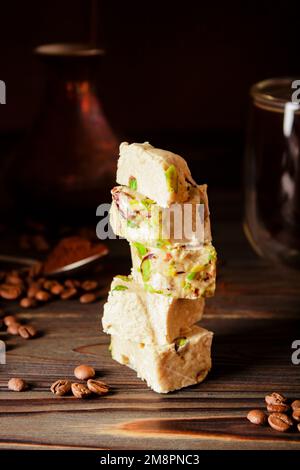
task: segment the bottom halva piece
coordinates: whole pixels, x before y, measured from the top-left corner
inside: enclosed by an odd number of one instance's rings
[[[110,335],[118,335],[138,343],[152,344],[150,343],[163,344],[170,343],[183,334],[183,332],[197,322],[201,320],[205,302],[203,298],[193,300],[185,299],[175,299],[168,295],[147,292],[129,276],[117,276],[113,279],[107,302],[104,306],[104,312],[102,320],[103,330]]]
[[[198,383],[204,380],[211,367],[211,345],[213,333],[197,326],[193,326],[185,336],[170,344],[161,346],[155,345],[147,345],[127,340],[120,336],[111,336],[111,353],[113,358],[120,363],[128,366],[136,371],[138,376],[147,382],[148,386],[158,393],[165,393]]]

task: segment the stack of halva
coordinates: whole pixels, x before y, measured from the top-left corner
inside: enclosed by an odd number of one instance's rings
[[[212,332],[195,324],[202,320],[206,297],[214,295],[216,274],[216,252],[211,242],[210,221],[206,185],[196,185],[185,160],[174,153],[155,148],[148,143],[141,144],[124,142],[120,146],[117,174],[117,185],[112,191],[112,203],[110,213],[110,224],[116,235],[126,238],[130,244],[132,267],[131,274],[127,276],[119,275],[114,277],[104,311],[102,322],[104,331],[111,336],[110,349],[113,359],[135,370],[140,378],[146,381],[149,387],[159,393],[165,393],[203,381],[211,368],[211,352]],[[190,230],[180,230],[185,225],[189,225]]]

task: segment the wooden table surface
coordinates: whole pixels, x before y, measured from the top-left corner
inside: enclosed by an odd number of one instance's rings
[[[40,337],[28,342],[14,336],[7,339],[7,366],[0,366],[0,448],[5,449],[246,449],[300,449],[300,433],[295,430],[285,434],[276,432],[270,428],[251,425],[245,417],[251,408],[264,408],[264,397],[267,392],[280,391],[292,399],[300,398],[300,366],[291,364],[292,341],[300,338],[300,291],[299,272],[285,272],[258,259],[252,252],[242,233],[241,225],[229,217],[215,226],[215,243],[219,252],[220,262],[217,295],[208,301],[203,326],[214,331],[213,354],[213,369],[204,383],[165,395],[160,395],[150,390],[131,370],[112,361],[108,350],[109,338],[101,332],[100,319],[103,302],[86,306],[73,301],[53,303],[32,312],[22,311],[19,316],[25,321],[33,322],[44,334]],[[95,365],[98,375],[112,386],[112,392],[106,397],[87,400],[77,400],[72,397],[55,398],[49,391],[50,384],[57,379],[65,377],[72,379],[73,368],[80,363]],[[22,393],[8,392],[7,381],[11,376],[21,376],[30,382],[30,390]],[[123,262],[116,256],[109,261],[104,275],[109,279],[113,273],[126,273],[125,264],[129,265],[128,252],[124,252],[127,259]],[[6,339],[4,333],[0,333],[1,339]],[[118,247],[123,244],[117,241]]]

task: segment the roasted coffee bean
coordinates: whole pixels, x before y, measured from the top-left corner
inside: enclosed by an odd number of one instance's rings
[[[94,377],[95,376],[95,372],[94,368],[88,365],[79,365],[81,366],[77,366],[74,370],[74,375],[77,379],[82,380],[87,380]]]
[[[50,300],[51,296],[48,291],[42,290],[38,290],[35,295],[35,299],[41,302],[48,302]]]
[[[263,411],[258,409],[253,409],[255,410],[251,410],[247,415],[247,419],[252,423],[258,425],[263,425],[265,424],[267,420],[267,416],[266,415]]]
[[[26,339],[30,339],[36,336],[37,335],[37,331],[36,330],[33,326],[29,325],[20,326],[18,330],[18,334],[23,338]]]
[[[23,308],[31,308],[36,306],[37,305],[36,300],[32,298],[25,297],[20,300],[20,306]]]
[[[52,286],[54,281],[53,281],[46,279],[43,284],[43,288],[46,290],[51,291]]]
[[[68,288],[76,288],[76,289],[80,287],[80,281],[79,281],[75,279],[67,279],[64,283],[64,285]]]
[[[87,382],[87,386],[92,393],[99,395],[103,395],[107,394],[109,390],[109,386],[105,383],[99,380],[89,379]]]
[[[292,402],[291,407],[293,410],[300,409],[300,400],[296,400]]]
[[[82,398],[86,398],[90,396],[91,396],[92,392],[89,389],[85,384],[77,383],[72,383],[71,388],[72,392],[75,397],[80,399]]]
[[[20,392],[25,390],[26,388],[26,383],[23,379],[19,378],[11,378],[8,382],[8,389],[12,391]]]
[[[68,300],[73,298],[77,296],[78,293],[76,288],[74,287],[70,287],[65,289],[64,289],[60,295],[60,298],[63,300]]]
[[[290,410],[290,406],[287,404],[284,403],[280,404],[268,404],[267,407],[267,411],[271,413],[285,413],[289,411]]]
[[[293,425],[293,422],[291,418],[285,414],[281,413],[273,413],[269,415],[268,420],[270,426],[277,431],[281,432],[285,432],[289,430]]]
[[[298,422],[300,422],[300,408],[298,408],[294,410],[292,415],[294,420]]]
[[[269,405],[280,405],[286,402],[287,401],[286,397],[276,392],[274,392],[271,394],[266,395],[265,400],[268,406]]]
[[[35,298],[36,293],[40,290],[39,285],[36,283],[31,283],[27,291],[27,297],[30,298]]]
[[[21,324],[17,322],[10,324],[7,328],[7,333],[11,334],[12,335],[18,335],[19,333],[19,329],[21,326]]]
[[[14,300],[18,298],[21,294],[22,290],[20,286],[6,284],[2,284],[0,287],[0,296],[5,299],[8,300]]]
[[[63,292],[64,288],[62,285],[55,281],[52,285],[51,290],[51,294],[55,295],[59,295]]]
[[[298,423],[297,426],[298,431],[300,432],[300,423]]]
[[[11,325],[11,324],[18,323],[18,322],[15,316],[10,315],[3,317],[3,322],[7,327]]]
[[[14,285],[18,286],[23,284],[23,281],[19,275],[20,274],[14,273],[9,273],[6,277],[6,283],[10,285]]]
[[[85,280],[81,285],[82,289],[88,292],[88,291],[92,291],[96,289],[98,286],[98,282],[94,280]]]
[[[85,304],[92,303],[97,300],[97,296],[96,295],[94,292],[89,292],[82,295],[81,295],[79,299],[80,303]]]
[[[52,393],[58,396],[62,396],[65,395],[70,392],[71,388],[71,382],[67,380],[63,379],[62,380],[58,380],[51,385],[50,389]]]

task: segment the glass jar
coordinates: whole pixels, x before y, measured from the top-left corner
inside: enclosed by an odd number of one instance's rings
[[[245,232],[252,246],[258,254],[275,262],[279,262],[295,267],[300,267],[300,107],[298,101],[292,98],[298,95],[296,82],[290,78],[264,80],[251,87],[251,109],[245,161],[245,217],[244,226]]]

